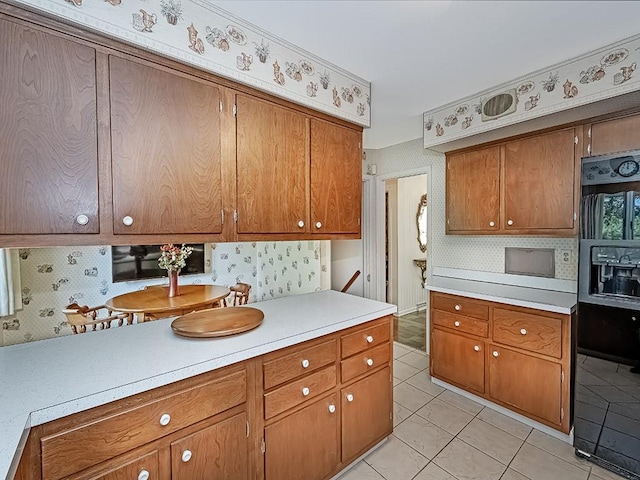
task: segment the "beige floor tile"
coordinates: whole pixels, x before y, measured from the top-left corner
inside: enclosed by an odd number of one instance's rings
[[[525,476],[515,471],[510,468],[507,468],[507,469],[503,475],[500,480],[531,480]]]
[[[472,420],[473,416],[453,406],[442,401],[437,397],[416,412],[420,416],[445,430],[451,434],[456,435]]]
[[[411,352],[403,356],[398,360],[404,363],[408,364],[420,370],[423,370],[429,367],[429,357],[424,353]]]
[[[413,480],[456,480],[454,477],[445,471],[432,462],[423,469]]]
[[[408,384],[418,388],[423,391],[433,396],[436,396],[442,393],[445,389],[431,382],[430,377],[427,371],[422,371],[406,380]]]
[[[443,393],[438,396],[439,399],[464,411],[474,416],[480,412],[484,407],[480,404],[467,398],[460,395],[449,390],[445,390]]]
[[[524,441],[476,418],[474,418],[456,437],[506,465],[512,460]]]
[[[587,480],[589,472],[575,466],[537,447],[525,442],[509,466],[511,468],[533,480]]]
[[[524,441],[532,430],[531,427],[514,419],[487,407],[485,407],[476,417]]]
[[[394,387],[394,401],[397,402],[412,412],[416,411],[433,399],[434,397],[413,386],[408,384],[406,382]]]
[[[402,381],[404,380],[399,379],[395,377],[393,377],[393,385],[394,387],[404,382]]]
[[[411,377],[419,372],[419,370],[407,364],[405,364],[398,360],[394,360],[393,365],[393,373],[394,377],[404,381]]]
[[[435,457],[434,463],[455,477],[460,480],[499,480],[507,467],[479,450],[455,438],[450,444]]]
[[[564,460],[584,470],[589,471],[592,464],[586,460],[575,455],[575,450],[572,444],[570,444],[546,434],[538,430],[533,429],[526,442],[539,448]]]
[[[393,422],[394,428],[403,421],[412,415],[413,412],[398,403],[394,401],[394,415]]]
[[[407,354],[412,352],[413,350],[396,342],[394,342],[393,347],[393,358],[396,359]]]
[[[382,476],[375,471],[372,467],[362,460],[342,476],[338,480],[386,480]]]
[[[421,417],[417,415],[412,415],[398,426],[394,430],[394,435],[417,451],[428,459],[432,459],[436,455],[453,439],[452,435]]]
[[[374,452],[365,458],[365,461],[387,480],[411,480],[429,461],[423,456],[393,435],[391,435],[386,443]]]
[[[622,480],[623,478],[615,473],[605,469],[604,468],[592,463],[591,466],[591,473],[588,480]]]

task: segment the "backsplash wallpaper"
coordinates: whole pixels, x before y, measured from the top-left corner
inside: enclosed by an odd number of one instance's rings
[[[72,334],[61,310],[71,303],[93,306],[101,305],[109,298],[150,285],[168,284],[166,278],[150,280],[113,283],[111,269],[111,248],[107,246],[89,247],[66,247],[19,249],[23,308],[14,315],[2,318],[4,345],[8,345]],[[330,264],[330,241],[295,241],[290,242],[221,243],[205,245],[205,274],[180,277],[180,284],[213,284],[229,286],[239,282],[252,284],[250,303],[258,301],[328,289],[331,285]]]
[[[318,57],[256,27],[203,0],[15,0],[19,3],[110,36],[273,94],[364,126],[370,126],[370,83]]]

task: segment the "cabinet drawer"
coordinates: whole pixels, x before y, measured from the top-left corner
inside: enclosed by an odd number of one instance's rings
[[[273,417],[307,400],[315,397],[335,387],[336,383],[336,367],[334,365],[308,375],[300,379],[264,395],[265,409],[265,420]]]
[[[346,382],[368,371],[379,367],[383,365],[387,365],[390,359],[390,343],[386,343],[365,351],[341,362],[341,376],[342,382]]]
[[[246,371],[240,371],[126,411],[94,420],[89,423],[48,436],[41,439],[43,479],[56,480],[73,473],[111,458],[245,402],[246,398]],[[91,445],[90,454],[81,455],[77,453],[86,450],[87,445]]]
[[[335,339],[321,344],[298,351],[274,360],[264,363],[263,367],[264,371],[264,386],[265,390],[281,384],[300,376],[306,373],[335,362],[337,354],[337,349]]]
[[[483,337],[487,337],[488,333],[488,322],[447,312],[438,310],[434,310],[432,316],[434,325],[450,328],[459,331]]]
[[[493,318],[492,337],[494,341],[508,345],[557,358],[562,358],[561,333],[562,323],[560,319],[504,309],[494,307]]]
[[[460,297],[440,294],[432,294],[432,308],[443,311],[458,314],[483,320],[488,320],[489,316],[489,310],[487,305],[473,301],[464,297]]]
[[[389,341],[390,337],[390,326],[388,320],[383,323],[346,335],[341,338],[341,355],[343,359],[369,348]]]

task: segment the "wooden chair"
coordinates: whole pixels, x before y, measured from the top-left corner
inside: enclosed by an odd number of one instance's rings
[[[85,333],[89,325],[93,331],[106,329],[110,328],[112,322],[117,321],[119,327],[124,324],[129,325],[133,323],[133,315],[129,313],[121,313],[113,312],[103,305],[95,307],[81,306],[76,303],[73,303],[62,310],[67,317],[67,320],[72,330],[73,334]],[[99,317],[102,312],[106,312],[106,316]]]
[[[235,285],[230,287],[229,288],[233,297],[233,306],[244,305],[248,303],[250,290],[251,290],[251,285],[246,283],[239,282]]]

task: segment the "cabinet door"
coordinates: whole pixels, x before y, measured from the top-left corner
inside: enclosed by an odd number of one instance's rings
[[[341,390],[342,417],[342,461],[347,462],[377,441],[392,432],[392,384],[390,368],[385,368]]]
[[[334,472],[339,462],[339,415],[337,411],[336,394],[326,398],[322,399],[270,425],[265,428],[265,480],[294,480],[303,479],[307,480],[322,479]]]
[[[561,424],[561,377],[562,369],[560,364],[493,345],[490,347],[489,364],[489,391],[490,397],[515,407],[534,416],[557,425]]]
[[[447,222],[446,229],[447,233],[462,231],[470,232],[491,231],[500,229],[500,147],[497,146],[474,151],[447,156],[446,187]]]
[[[431,374],[444,380],[479,393],[484,393],[484,386],[485,350],[483,341],[464,337],[435,328],[432,333]]]
[[[177,441],[171,444],[171,479],[176,480],[191,480],[196,479],[219,480],[248,479],[248,439],[246,433],[246,414],[244,412],[226,420],[222,421]]]
[[[220,114],[219,110],[220,92],[217,86],[200,80],[117,57],[110,57],[110,83],[114,234],[201,233],[220,233],[222,229],[222,191]],[[123,223],[124,217],[131,217],[133,222],[130,226]]]
[[[595,123],[591,126],[591,134],[589,155],[597,155],[626,151],[636,149],[640,149],[640,115],[636,115],[597,123]]]
[[[4,20],[0,20],[0,64],[2,68],[2,85],[0,92],[0,186],[2,197],[0,204],[0,234],[36,234],[99,233],[98,206],[96,95],[96,72],[95,50],[62,38]]]
[[[117,467],[97,476],[91,476],[89,480],[133,480],[141,478],[146,478],[149,480],[156,480],[159,478],[158,469],[158,451],[153,451],[124,465]]]
[[[537,229],[574,229],[574,219],[575,133],[574,128],[505,143],[504,180],[504,196],[505,230]]]
[[[308,215],[307,201],[308,183],[308,119],[300,113],[254,98],[238,95],[236,99],[237,109],[237,208],[238,212],[237,233],[298,233],[307,231]]]
[[[319,234],[342,233],[360,234],[362,175],[361,132],[312,118],[311,123],[311,232]]]

